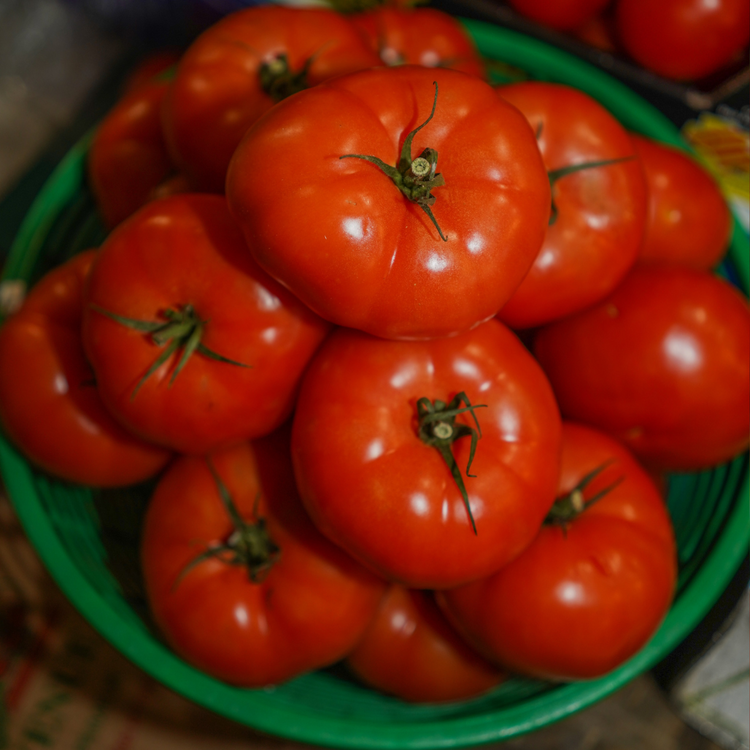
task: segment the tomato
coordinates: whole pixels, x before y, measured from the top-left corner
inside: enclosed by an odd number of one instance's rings
[[[171,454],[162,448],[144,442],[124,430],[106,410],[99,397],[93,379],[93,373],[85,358],[80,338],[84,281],[95,258],[95,251],[91,250],[80,254],[47,274],[31,291],[20,311],[8,319],[0,329],[0,422],[5,433],[30,461],[55,476],[77,483],[101,487],[123,486],[144,480],[156,473],[167,463]]]
[[[419,7],[395,7],[381,6],[372,10],[350,16],[352,22],[361,29],[372,48],[386,65],[415,64],[431,67],[448,67],[486,79],[484,64],[473,41],[458,20],[444,12],[433,8]]]
[[[514,329],[539,325],[587,307],[613,290],[634,263],[643,237],[647,201],[644,176],[626,130],[605,108],[585,93],[564,85],[540,82],[527,82],[497,88],[500,95],[523,112],[538,135],[539,147],[552,182],[552,211],[543,245],[528,274],[498,316]]]
[[[708,75],[741,56],[741,52],[750,38],[750,2],[746,0],[660,0],[656,4],[650,0],[618,0],[615,8],[617,28],[623,47],[642,66],[664,77],[680,80],[698,79]]]
[[[106,225],[111,228],[117,225],[150,199],[153,192],[174,170],[161,129],[160,108],[168,83],[164,81],[152,81],[140,85],[122,98],[110,111],[95,132],[88,155],[88,175],[95,200]]]
[[[543,25],[559,30],[568,31],[580,26],[603,10],[610,0],[553,0],[508,0],[510,5],[518,12],[524,16]]]
[[[675,541],[666,507],[646,472],[620,444],[595,430],[566,422],[563,427],[563,458],[555,520],[548,519],[531,545],[516,559],[489,578],[439,594],[441,605],[465,635],[491,659],[514,671],[544,679],[575,680],[598,677],[612,671],[644,646],[666,615],[673,596],[677,570]],[[599,470],[587,483],[588,475]]]
[[[411,588],[445,588],[487,575],[517,555],[531,541],[554,498],[558,471],[560,418],[550,387],[532,356],[505,326],[494,320],[458,337],[420,342],[389,341],[344,328],[334,331],[311,362],[300,391],[293,427],[292,454],[301,497],[316,525],[331,539],[382,576]],[[471,428],[477,437],[473,455]],[[455,407],[464,412],[448,416]]]
[[[644,242],[640,250],[639,260],[649,262],[675,262],[706,270],[717,265],[726,251],[732,227],[731,215],[720,189],[711,174],[686,153],[677,149],[635,134],[630,134],[646,175],[649,203]]]
[[[731,285],[707,272],[682,267],[653,265],[635,268],[609,298],[583,312],[542,328],[535,337],[534,351],[551,382],[564,416],[596,426],[621,440],[652,468],[670,470],[702,469],[727,461],[747,448],[750,429],[750,312],[746,299]]]
[[[141,555],[147,597],[155,619],[173,649],[194,666],[221,680],[246,687],[257,687],[280,683],[302,673],[339,661],[355,645],[375,612],[385,585],[317,533],[300,506],[289,461],[288,438],[276,435],[214,454],[209,457],[182,457],[175,462],[159,482],[145,516]],[[220,494],[220,483],[228,495],[237,518],[233,518]]]
[[[388,338],[429,338],[462,332],[493,316],[519,283],[540,247],[549,213],[549,184],[532,131],[524,117],[481,79],[448,69],[402,66],[364,71],[335,79],[280,103],[251,128],[233,158],[227,178],[227,198],[258,263],[326,320]],[[374,156],[388,169],[398,162],[404,174],[395,169],[393,179],[378,164],[358,156]]]
[[[83,329],[84,347],[95,371],[98,390],[110,411],[129,429],[147,439],[185,453],[201,453],[264,434],[277,427],[290,415],[303,369],[330,327],[259,269],[252,260],[222,196],[186,194],[151,202],[115,230],[103,244],[89,280]],[[122,319],[141,322],[141,330],[125,324]],[[183,358],[199,340],[199,344],[185,363]]]
[[[173,158],[190,179],[194,189],[222,192],[230,158],[249,125],[276,102],[294,92],[341,74],[380,64],[379,58],[366,44],[349,20],[331,10],[269,6],[249,8],[230,14],[201,34],[182,57],[164,107],[164,127]]]
[[[388,589],[375,616],[368,626],[363,636],[346,660],[347,666],[361,681],[374,688],[411,702],[435,703],[468,699],[486,692],[499,684],[502,679],[502,673],[479,656],[449,625],[439,610],[429,592],[415,590],[392,584]]]

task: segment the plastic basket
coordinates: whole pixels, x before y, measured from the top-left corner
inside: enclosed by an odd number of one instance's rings
[[[0,439],[0,468],[13,504],[30,539],[60,587],[91,624],[121,652],[162,683],[215,712],[268,733],[325,746],[349,748],[456,748],[501,740],[525,733],[560,719],[607,696],[669,653],[707,613],[739,566],[748,548],[748,461],[746,455],[709,472],[670,476],[668,503],[673,516],[679,548],[680,570],[677,596],[667,618],[649,644],[626,664],[603,678],[582,683],[558,684],[514,678],[479,699],[445,705],[411,705],[358,686],[337,667],[307,675],[273,689],[249,690],[227,686],[193,669],[170,651],[152,625],[146,607],[138,559],[140,525],[150,489],[148,485],[117,491],[95,491],[61,482],[36,471],[5,441]],[[19,232],[5,268],[4,278],[33,281],[47,269],[84,248],[99,244],[105,235],[85,180],[86,138],[67,155],[38,196]],[[682,144],[677,130],[664,116],[621,84],[586,63],[539,42],[485,23],[465,22],[484,56],[526,72],[530,77],[572,84],[597,98],[629,128],[676,145]],[[729,258],[722,270],[747,293],[748,265],[746,238],[736,224]]]

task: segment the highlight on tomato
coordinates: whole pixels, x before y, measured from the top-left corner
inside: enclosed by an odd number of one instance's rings
[[[483,694],[500,684],[504,677],[502,672],[484,659],[465,642],[448,623],[436,604],[431,592],[405,588],[391,583],[374,617],[360,640],[344,661],[359,680],[371,687],[410,702],[439,703],[470,699]]]
[[[552,195],[545,238],[529,272],[499,314],[502,321],[514,328],[534,327],[586,308],[611,292],[635,263],[643,238],[647,206],[646,185],[641,165],[627,131],[609,111],[586,93],[566,85],[533,81],[497,87],[498,94],[523,112],[534,129],[551,185]]]
[[[382,63],[348,19],[330,9],[285,7],[269,5],[246,8],[228,15],[201,34],[182,56],[164,105],[163,124],[170,152],[177,165],[188,177],[194,190],[223,192],[227,168],[233,153],[247,129],[262,113],[292,94],[339,75]]]
[[[5,434],[31,463],[57,477],[73,482],[96,487],[118,487],[140,482],[159,472],[172,456],[170,451],[144,441],[123,428],[106,409],[97,391],[93,372],[85,357],[80,335],[85,281],[97,252],[90,249],[50,271],[33,287],[20,310],[5,321],[0,329],[0,423]]]
[[[331,334],[311,362],[302,384],[293,423],[292,456],[301,498],[316,525],[328,537],[381,576],[411,588],[445,588],[488,575],[520,553],[531,542],[554,499],[559,465],[560,416],[551,389],[536,361],[511,331],[493,319],[464,335],[422,342],[388,341],[343,327]]]
[[[171,647],[188,662],[215,678],[243,687],[260,687],[282,683],[298,675],[339,661],[354,647],[374,615],[386,585],[317,533],[299,502],[289,460],[288,433],[281,432],[210,455],[178,458],[160,479],[145,516],[141,555],[147,597],[155,619]]]
[[[549,183],[531,127],[516,108],[502,100],[486,82],[454,70],[405,65],[392,68],[376,68],[337,78],[281,102],[251,127],[233,157],[227,179],[227,200],[258,263],[327,321],[387,338],[419,339],[458,334],[492,317],[520,283],[540,248],[549,214]]]
[[[731,213],[718,184],[708,171],[686,152],[631,132],[631,137],[645,173],[648,197],[648,210],[643,243],[639,252],[639,261],[677,263],[706,270],[716,267],[726,252],[732,229]]]
[[[589,309],[539,329],[533,344],[534,353],[550,379],[564,417],[593,425],[625,443],[649,468],[674,471],[706,469],[729,460],[747,449],[750,432],[750,310],[746,297],[728,282],[705,271],[678,266],[652,264],[635,267],[612,294]]]
[[[95,373],[98,390],[108,409],[123,425],[145,439],[184,453],[203,453],[270,432],[286,420],[292,410],[300,378],[312,354],[328,332],[329,326],[255,265],[221,195],[182,194],[149,203],[109,235],[98,254],[87,285],[83,325],[83,344]]]
[[[567,422],[563,424],[562,465],[558,497],[534,541],[521,555],[490,577],[450,591],[438,592],[438,600],[451,621],[484,656],[512,671],[548,680],[582,680],[603,676],[625,662],[648,642],[666,615],[673,597],[677,572],[676,548],[671,522],[661,495],[643,468],[622,445],[598,431],[582,425]]]

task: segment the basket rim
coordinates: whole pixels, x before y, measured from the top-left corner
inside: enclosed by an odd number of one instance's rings
[[[288,705],[275,699],[275,690],[242,690],[224,684],[187,665],[159,641],[122,619],[106,598],[99,593],[71,560],[37,495],[30,465],[4,438],[0,438],[0,467],[11,501],[31,542],[65,595],[102,636],[134,663],[167,686],[204,707],[259,730],[287,738],[336,748],[399,749],[455,748],[498,741],[529,732],[570,715],[602,699],[651,666],[673,649],[707,613],[747,554],[750,508],[746,502],[735,502],[725,528],[705,562],[676,601],[655,636],[639,653],[610,674],[592,681],[566,684],[527,701],[473,716],[422,721],[389,723],[327,716],[290,710]],[[518,33],[483,22],[463,21],[484,55],[499,57],[532,73],[546,72],[545,79],[557,79],[581,88],[612,110],[627,114],[619,117],[628,127],[670,144],[686,148],[676,127],[658,110],[622,84],[583,60]],[[51,222],[83,178],[90,134],[77,143],[54,171],[29,210],[14,241],[2,279],[28,279]],[[745,236],[736,220],[730,248],[746,293],[750,275],[744,251]],[[738,495],[748,494],[748,474],[746,466]]]

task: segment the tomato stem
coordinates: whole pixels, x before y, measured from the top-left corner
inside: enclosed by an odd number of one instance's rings
[[[257,514],[260,492],[256,497],[253,510],[253,522],[249,523],[240,515],[232,499],[231,494],[219,475],[209,456],[205,458],[215,483],[222,503],[232,523],[233,530],[226,541],[212,545],[194,558],[181,570],[173,586],[173,590],[177,587],[187,573],[202,562],[209,559],[218,559],[227,565],[242,566],[247,569],[250,581],[257,584],[263,581],[279,558],[281,553],[279,548],[271,538],[266,527],[266,520]]]
[[[622,157],[606,160],[588,162],[570,165],[547,172],[551,190],[551,211],[548,226],[552,226],[556,221],[558,217],[558,210],[555,201],[554,192],[554,188],[557,181],[570,174],[583,170],[603,167],[630,160],[634,158],[633,156]]]
[[[463,478],[452,451],[452,443],[464,436],[471,436],[470,452],[465,475],[471,478],[470,468],[473,461],[478,440],[481,436],[481,429],[474,409],[485,408],[486,404],[472,405],[464,391],[454,397],[448,404],[440,400],[430,401],[427,397],[417,400],[418,428],[419,437],[424,443],[437,449],[447,465],[461,494],[475,535],[477,531]],[[470,411],[476,425],[476,430],[468,425],[455,423],[456,415]],[[460,406],[466,404],[465,408]]]
[[[389,165],[376,156],[357,154],[343,154],[340,158],[357,158],[374,164],[389,177],[406,198],[420,206],[430,219],[442,240],[447,241],[431,209],[436,197],[431,194],[432,189],[446,185],[443,176],[436,172],[438,154],[435,149],[425,148],[420,155],[412,159],[412,145],[414,136],[432,120],[436,109],[438,93],[438,84],[434,81],[435,93],[431,114],[424,122],[409,133],[405,140],[396,166]]]
[[[553,505],[544,521],[548,525],[560,525],[566,532],[568,524],[608,494],[623,481],[625,477],[620,477],[588,499],[584,499],[584,489],[604,470],[614,463],[614,458],[600,465],[584,476],[570,492],[558,498]]]
[[[168,309],[162,313],[167,321],[146,321],[129,318],[111,312],[92,303],[92,309],[126,327],[149,334],[153,343],[161,347],[166,347],[157,358],[137,384],[131,395],[132,400],[146,380],[178,350],[182,347],[182,353],[168,382],[169,388],[195,352],[216,361],[241,367],[252,367],[227,358],[207,348],[201,341],[206,321],[199,318],[191,304],[181,306],[178,310]]]
[[[308,88],[307,76],[315,55],[310,56],[299,71],[295,72],[290,69],[287,55],[283,52],[265,61],[259,66],[258,73],[261,89],[276,103],[293,94]]]

